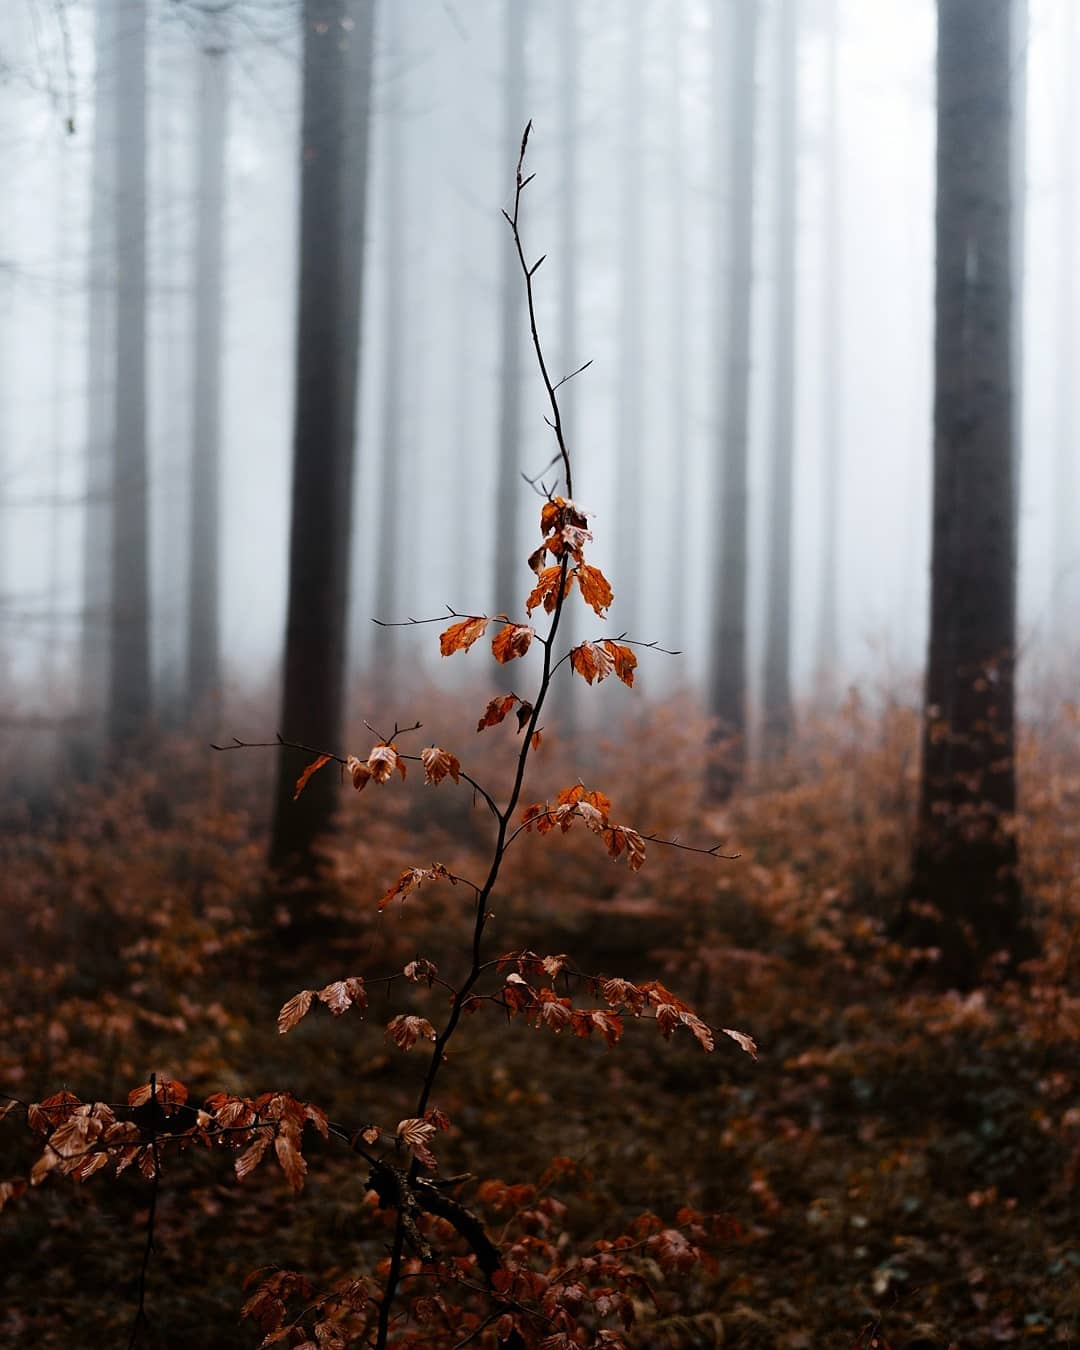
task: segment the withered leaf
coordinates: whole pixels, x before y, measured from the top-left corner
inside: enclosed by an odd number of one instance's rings
[[[347,757],[346,770],[349,774],[354,787],[358,792],[363,789],[372,776],[371,771],[366,764],[357,757],[351,754]]]
[[[278,1026],[279,1034],[285,1034],[298,1024],[310,1009],[315,992],[311,990],[302,990],[287,1001],[280,1010],[278,1016]]]
[[[410,1150],[419,1162],[433,1170],[437,1169],[437,1162],[428,1145],[436,1133],[436,1126],[421,1118],[408,1118],[399,1122],[396,1130],[397,1136]]]
[[[275,1152],[280,1166],[293,1190],[297,1192],[302,1190],[307,1169],[307,1164],[298,1146],[298,1136],[294,1137],[292,1132],[281,1129],[274,1141]]]
[[[372,748],[368,756],[367,767],[376,784],[384,784],[391,776],[396,767],[404,781],[406,774],[406,766],[392,743],[382,743]]]
[[[519,701],[517,695],[510,693],[505,695],[492,698],[487,705],[477,727],[478,732],[502,722],[513,707]]]
[[[534,609],[542,605],[546,613],[553,612],[560,597],[560,578],[564,572],[561,566],[550,566],[542,569],[539,573],[536,585],[526,600],[526,609],[530,616]],[[561,593],[564,597],[569,589],[572,574],[568,572],[561,588]]]
[[[505,664],[511,660],[525,655],[531,644],[535,631],[531,625],[507,623],[492,640],[492,651],[499,664]]]
[[[396,883],[380,899],[378,906],[380,912],[386,908],[397,896],[404,901],[405,897],[427,880],[441,877],[453,880],[445,867],[439,863],[434,863],[430,868],[407,868],[402,871]]]
[[[445,657],[459,651],[466,651],[484,634],[490,621],[487,616],[471,616],[454,623],[440,635],[440,644],[441,654]]]
[[[242,1180],[256,1168],[266,1152],[273,1136],[272,1130],[268,1127],[264,1127],[256,1132],[252,1141],[248,1148],[236,1158],[234,1166],[238,1180]]]
[[[749,1036],[736,1030],[728,1028],[721,1028],[722,1032],[733,1040],[747,1053],[756,1060],[757,1058],[757,1050],[755,1041]]]
[[[331,760],[332,756],[324,753],[319,755],[316,759],[307,765],[297,780],[293,800],[297,800],[314,774]]]
[[[420,756],[425,770],[424,784],[438,784],[448,775],[456,783],[460,781],[461,766],[459,758],[435,745],[421,750]]]
[[[387,1033],[398,1047],[406,1052],[412,1049],[420,1038],[434,1042],[436,1038],[435,1028],[427,1019],[419,1016],[402,1014],[394,1017],[387,1025]]]
[[[336,1016],[340,1016],[354,1004],[362,1010],[367,1006],[367,998],[362,977],[351,977],[330,983],[318,992],[318,997],[330,1010]]]
[[[580,563],[574,568],[573,575],[576,576],[582,597],[601,618],[613,601],[613,593],[610,585],[600,570],[588,564]]]
[[[519,732],[525,729],[533,714],[533,705],[527,701],[522,701],[517,711],[517,719]]]

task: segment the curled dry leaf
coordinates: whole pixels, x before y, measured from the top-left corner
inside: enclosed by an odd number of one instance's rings
[[[283,1035],[292,1029],[300,1022],[310,1009],[315,993],[311,990],[301,990],[284,1004],[278,1013],[278,1032]]]
[[[346,770],[349,774],[353,785],[357,791],[362,791],[372,776],[371,771],[366,763],[355,756],[350,754],[347,758],[346,765]]]
[[[374,781],[378,784],[384,784],[391,776],[396,767],[404,781],[406,774],[406,766],[392,743],[381,743],[372,749],[368,757],[367,766]]]
[[[314,774],[331,760],[332,756],[324,753],[319,755],[314,761],[307,765],[297,780],[293,800],[297,800]]]
[[[721,1028],[722,1033],[733,1040],[747,1053],[756,1060],[757,1058],[757,1049],[755,1041],[749,1036],[736,1030],[729,1028]]]
[[[420,1038],[435,1042],[436,1032],[430,1021],[423,1017],[402,1014],[394,1017],[388,1024],[386,1029],[387,1033],[398,1047],[406,1052],[412,1049]]]
[[[351,977],[332,982],[319,991],[317,996],[330,1010],[336,1016],[340,1016],[355,1004],[361,1011],[367,1007],[367,997],[362,977]]]
[[[443,656],[448,656],[458,651],[467,651],[485,632],[490,621],[487,616],[471,616],[453,624],[440,635],[440,649]]]
[[[519,700],[517,695],[510,693],[502,696],[496,696],[489,701],[477,727],[477,732],[501,723]]]
[[[425,958],[418,957],[406,964],[403,972],[406,978],[413,982],[426,982],[431,985],[437,974],[438,968],[435,963]]]
[[[553,612],[560,597],[560,580],[563,576],[563,568],[559,566],[547,566],[539,572],[536,585],[526,599],[526,610],[531,615],[534,609],[542,606],[547,613]],[[572,574],[567,572],[561,586],[561,594],[564,598],[569,589]]]
[[[396,1130],[397,1136],[410,1150],[418,1161],[433,1170],[437,1169],[437,1162],[428,1145],[436,1133],[436,1126],[421,1118],[409,1118],[399,1121]]]
[[[185,1085],[167,1077],[157,1076],[153,1085],[148,1082],[131,1091],[128,1097],[128,1106],[139,1107],[149,1103],[153,1094],[155,1104],[167,1115],[172,1113],[187,1101],[188,1091]]]
[[[525,655],[531,644],[535,631],[532,626],[511,623],[507,623],[492,640],[492,651],[497,661],[503,665],[511,660]]]
[[[576,576],[582,597],[599,616],[604,617],[604,612],[613,603],[613,592],[605,576],[599,569],[584,563],[580,563],[575,567],[572,575]]]
[[[408,868],[402,871],[396,883],[380,899],[378,906],[380,913],[398,896],[403,902],[405,897],[427,880],[444,877],[453,883],[457,881],[441,863],[434,863],[430,868]]]
[[[432,746],[421,750],[420,756],[425,772],[424,784],[437,784],[448,776],[457,784],[460,780],[461,767],[459,758],[437,746]]]

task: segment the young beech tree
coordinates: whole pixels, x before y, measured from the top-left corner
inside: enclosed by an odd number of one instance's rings
[[[623,1331],[635,1318],[633,1294],[649,1293],[649,1274],[689,1272],[703,1258],[711,1236],[730,1236],[730,1228],[684,1207],[668,1222],[646,1214],[626,1232],[579,1254],[560,1235],[562,1206],[535,1187],[486,1180],[469,1192],[470,1178],[440,1179],[438,1138],[455,1127],[439,1103],[449,1048],[468,1015],[491,1015],[546,1032],[619,1045],[630,1024],[651,1021],[666,1039],[680,1031],[710,1053],[725,1036],[753,1055],[753,1041],[738,1031],[711,1026],[659,980],[635,981],[579,970],[569,957],[520,949],[493,953],[488,931],[492,899],[516,842],[525,833],[593,832],[599,854],[638,870],[655,844],[718,856],[718,847],[697,849],[622,824],[604,790],[576,782],[549,800],[525,804],[526,772],[541,735],[540,720],[556,672],[579,676],[591,685],[611,676],[632,687],[637,656],[632,641],[599,637],[560,651],[558,638],[565,605],[580,601],[601,619],[614,598],[606,577],[586,559],[591,537],[585,511],[573,501],[572,467],[555,390],[537,335],[532,283],[539,263],[527,258],[519,231],[527,128],[518,161],[513,212],[507,216],[526,293],[534,349],[547,397],[567,495],[549,492],[541,508],[539,543],[530,560],[536,583],[516,614],[455,614],[439,636],[442,653],[450,657],[488,639],[496,663],[507,668],[536,644],[543,652],[540,678],[532,692],[497,694],[482,711],[474,734],[502,736],[515,767],[509,792],[501,802],[469,773],[454,750],[434,745],[409,753],[399,727],[358,756],[305,746],[312,757],[293,788],[299,798],[326,765],[336,762],[357,792],[400,791],[404,780],[470,793],[490,819],[491,849],[485,872],[470,879],[424,857],[404,869],[375,903],[381,909],[435,886],[453,886],[465,910],[462,951],[419,955],[377,984],[389,1003],[386,1033],[402,1053],[424,1046],[414,1105],[406,1117],[335,1125],[323,1108],[272,1089],[255,1098],[216,1093],[195,1109],[183,1084],[163,1075],[135,1088],[124,1107],[79,1099],[65,1091],[35,1105],[8,1102],[4,1112],[22,1109],[45,1146],[30,1179],[35,1184],[56,1173],[80,1180],[137,1166],[152,1189],[131,1345],[137,1345],[144,1324],[156,1200],[163,1165],[190,1147],[230,1148],[241,1180],[272,1153],[294,1189],[302,1188],[307,1167],[302,1151],[305,1130],[341,1142],[365,1167],[375,1211],[370,1268],[351,1273],[319,1291],[303,1273],[271,1267],[252,1275],[243,1314],[257,1323],[265,1345],[397,1347],[469,1345],[537,1348],[624,1347]],[[370,980],[348,974],[318,989],[303,988],[281,1007],[277,1027],[286,1034],[321,1004],[335,1017],[364,1015]],[[409,1011],[401,991],[409,985],[430,1004],[426,1014]],[[509,1206],[515,1217],[489,1230],[484,1215]],[[564,1158],[553,1163],[548,1182],[573,1172],[574,1164]],[[440,965],[463,972],[454,982],[440,974]]]

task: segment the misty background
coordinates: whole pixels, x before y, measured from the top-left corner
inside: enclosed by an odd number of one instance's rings
[[[531,256],[548,255],[536,278],[541,333],[556,376],[592,362],[565,390],[577,499],[595,514],[592,558],[612,579],[617,599],[607,630],[682,649],[681,657],[643,660],[639,682],[648,693],[704,682],[720,538],[713,497],[721,454],[721,322],[728,308],[729,108],[733,6],[713,0],[385,0],[375,8],[349,635],[352,672],[440,661],[429,628],[380,635],[369,619],[494,610],[495,491],[507,378],[520,394],[519,468],[536,475],[554,454],[502,210],[510,207],[520,129],[534,120],[522,230]],[[920,672],[926,644],[932,430],[935,7],[932,0],[798,0],[794,88],[783,77],[782,0],[757,3],[749,459],[751,690],[763,663],[770,489],[768,449],[780,382],[793,402],[792,677],[796,700],[867,677],[899,688]],[[220,449],[220,627],[229,725],[228,694],[277,680],[287,592],[299,209],[300,6],[290,0],[112,0],[120,28],[136,8],[147,12],[147,373],[152,661],[158,709],[178,696],[187,657],[188,550],[195,395],[199,119],[208,49],[224,74],[224,120]],[[104,375],[94,358],[90,303],[95,287],[115,287],[112,251],[96,247],[91,222],[95,123],[127,75],[117,44],[96,61],[93,0],[9,0],[0,19],[0,665],[6,726],[81,716],[80,649],[86,613],[84,547],[94,441],[87,414]],[[1076,341],[1076,78],[1080,6],[1072,0],[1032,0],[1015,76],[1023,86],[1023,421],[1020,514],[1020,687],[1032,710],[1044,676],[1065,670],[1080,635]],[[783,199],[781,149],[785,99],[795,115],[794,288],[785,312],[773,238]],[[515,595],[528,591],[539,498],[518,483]],[[823,572],[834,540],[838,630],[834,656],[822,646]],[[500,318],[507,284],[520,325],[521,368],[509,372]],[[777,328],[791,315],[793,378],[785,376]],[[636,546],[636,561],[619,566],[620,540]],[[521,70],[510,52],[519,26]]]

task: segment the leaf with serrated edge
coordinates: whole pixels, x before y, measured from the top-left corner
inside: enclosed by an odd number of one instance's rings
[[[472,616],[454,623],[440,635],[440,649],[443,656],[448,656],[458,651],[467,651],[485,632],[490,620],[484,616]]]
[[[298,1024],[309,1011],[315,992],[311,990],[302,990],[287,1001],[280,1010],[278,1016],[278,1026],[279,1034],[285,1034]]]

